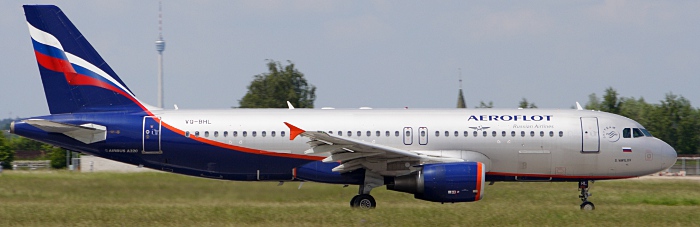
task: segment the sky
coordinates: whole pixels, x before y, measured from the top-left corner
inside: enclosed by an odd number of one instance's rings
[[[614,87],[622,97],[644,97],[649,103],[657,103],[669,93],[685,96],[696,108],[700,103],[700,26],[700,1],[323,1],[309,0],[287,1],[175,1],[163,1],[163,37],[167,44],[164,53],[165,109],[177,104],[180,109],[219,109],[237,106],[255,75],[267,72],[266,64],[269,58],[284,63],[291,61],[317,89],[315,107],[358,108],[456,108],[461,70],[465,99],[469,108],[491,100],[496,108],[516,108],[522,97],[542,108],[569,109],[578,101],[585,105],[591,92],[601,96],[607,87]],[[157,55],[154,42],[158,37],[158,0],[140,1],[35,1],[35,4],[57,4],[139,99],[152,105],[157,105]],[[27,1],[1,1],[0,6],[0,69],[0,118],[46,115],[48,111],[22,7]]]

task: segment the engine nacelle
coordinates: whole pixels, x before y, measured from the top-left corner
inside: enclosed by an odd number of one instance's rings
[[[449,163],[429,164],[423,165],[421,170],[407,175],[399,176],[395,177],[387,182],[387,189],[414,194],[414,198],[436,202],[466,202],[477,201],[482,199],[485,182],[485,167],[483,163],[479,162],[460,162],[456,163]]]

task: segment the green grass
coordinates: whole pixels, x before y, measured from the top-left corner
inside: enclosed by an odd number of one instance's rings
[[[487,187],[484,200],[472,203],[443,204],[417,200],[411,195],[378,188],[371,192],[378,202],[377,210],[365,211],[349,209],[349,200],[357,192],[357,185],[345,188],[339,185],[316,184],[308,182],[298,189],[299,183],[295,182],[277,186],[277,182],[237,182],[210,180],[163,173],[127,173],[18,172],[6,171],[0,176],[0,226],[269,226],[471,226],[700,226],[700,180],[627,180],[594,182],[591,188],[592,200],[597,206],[594,212],[579,211],[577,183],[498,183]]]

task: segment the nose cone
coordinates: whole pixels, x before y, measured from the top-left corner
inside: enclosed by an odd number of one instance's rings
[[[669,168],[675,164],[676,162],[677,157],[677,153],[675,149],[666,143],[662,141],[661,140],[661,144],[658,150],[662,163],[661,162],[662,170],[665,170]]]

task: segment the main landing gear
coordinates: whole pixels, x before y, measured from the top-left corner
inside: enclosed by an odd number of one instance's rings
[[[376,207],[376,202],[374,198],[371,195],[367,194],[360,194],[355,196],[351,199],[350,204],[352,208],[358,208],[363,210],[372,209]]]
[[[588,197],[592,195],[589,192],[589,184],[588,180],[583,180],[579,181],[579,190],[581,193],[578,197],[582,200],[582,204],[580,205],[580,209],[583,210],[594,210],[595,208],[594,204],[592,202],[588,201]]]
[[[351,199],[350,204],[352,208],[356,208],[364,210],[374,209],[377,204],[374,198],[369,194],[372,189],[384,185],[384,181],[383,176],[373,172],[367,171],[366,170],[365,175],[364,183],[359,186],[359,190],[358,194]]]

